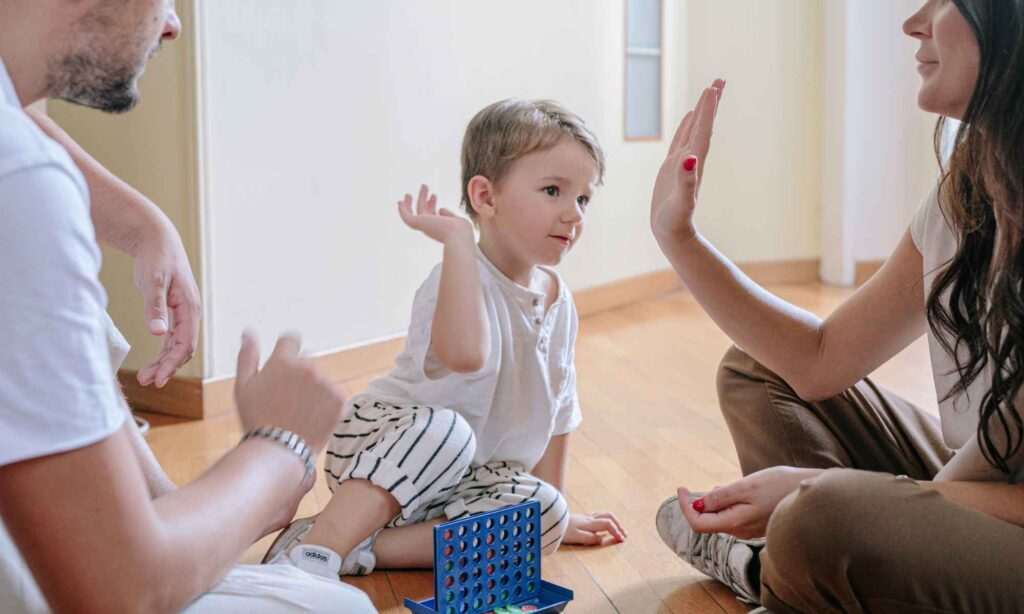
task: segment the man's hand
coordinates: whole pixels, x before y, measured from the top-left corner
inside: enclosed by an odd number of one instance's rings
[[[191,359],[197,346],[202,309],[200,294],[180,238],[174,230],[162,228],[140,240],[133,255],[135,281],[144,298],[146,319],[149,333],[164,337],[164,343],[156,359],[138,372],[138,382],[143,385],[155,384],[160,389],[185,364]]]
[[[691,527],[696,533],[727,533],[743,539],[764,537],[769,518],[781,500],[799,486],[802,481],[819,475],[823,470],[779,466],[758,471],[726,486],[717,487],[702,497],[695,499],[687,488],[681,487],[678,491],[680,508]]]
[[[562,543],[572,545],[603,545],[608,540],[619,543],[625,540],[628,535],[615,515],[609,512],[600,512],[588,515],[576,514],[571,514],[569,518],[569,524]]]

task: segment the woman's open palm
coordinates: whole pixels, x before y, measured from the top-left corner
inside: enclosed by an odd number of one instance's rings
[[[695,108],[687,113],[677,129],[666,158],[657,176],[651,203],[651,225],[656,237],[660,240],[682,238],[696,234],[693,218],[705,161],[710,147],[713,125],[718,106],[726,82],[718,78],[712,85],[704,90]]]

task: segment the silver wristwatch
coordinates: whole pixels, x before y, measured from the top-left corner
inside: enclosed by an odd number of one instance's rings
[[[252,438],[262,438],[279,443],[295,453],[305,465],[305,472],[303,478],[304,483],[313,475],[315,468],[315,463],[310,449],[303,439],[296,433],[272,426],[262,426],[251,429],[242,437],[242,442]]]

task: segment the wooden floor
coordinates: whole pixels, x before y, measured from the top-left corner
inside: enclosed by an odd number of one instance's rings
[[[599,548],[565,547],[543,561],[544,578],[576,591],[570,611],[590,613],[746,612],[727,589],[687,567],[662,544],[653,525],[657,507],[682,484],[693,489],[707,489],[741,476],[727,430],[718,412],[714,384],[717,362],[730,343],[688,295],[678,293],[594,315],[582,321],[577,348],[577,371],[585,421],[572,438],[567,494],[573,511],[613,511],[624,523],[631,537],[625,543]],[[172,479],[181,484],[194,478],[239,440],[240,428],[232,416],[195,422],[178,422],[157,418],[148,440]],[[935,400],[929,372],[927,348],[921,339],[878,371],[875,381],[934,412]],[[401,612],[403,597],[423,598],[432,595],[431,572],[379,572],[351,582],[368,593],[382,612]],[[783,298],[823,316],[834,308],[850,291],[817,285],[769,288]],[[329,494],[322,479],[300,506],[299,516],[314,514],[326,503]],[[242,562],[257,562],[271,541],[269,536],[249,549]],[[345,383],[348,393],[358,392],[370,378]]]

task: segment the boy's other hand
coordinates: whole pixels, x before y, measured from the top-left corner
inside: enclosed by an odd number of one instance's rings
[[[445,208],[437,209],[437,196],[429,193],[428,187],[424,184],[420,189],[416,204],[415,213],[412,206],[413,202],[411,194],[406,194],[403,200],[398,202],[398,208],[401,218],[410,228],[422,232],[431,238],[439,242],[444,243],[455,238],[473,238],[473,229],[471,223],[466,219]]]
[[[615,543],[623,542],[628,535],[620,522],[612,512],[598,512],[589,515],[579,514],[571,514],[569,518],[569,524],[562,542],[569,545],[588,545],[592,546],[603,545],[608,541]]]

